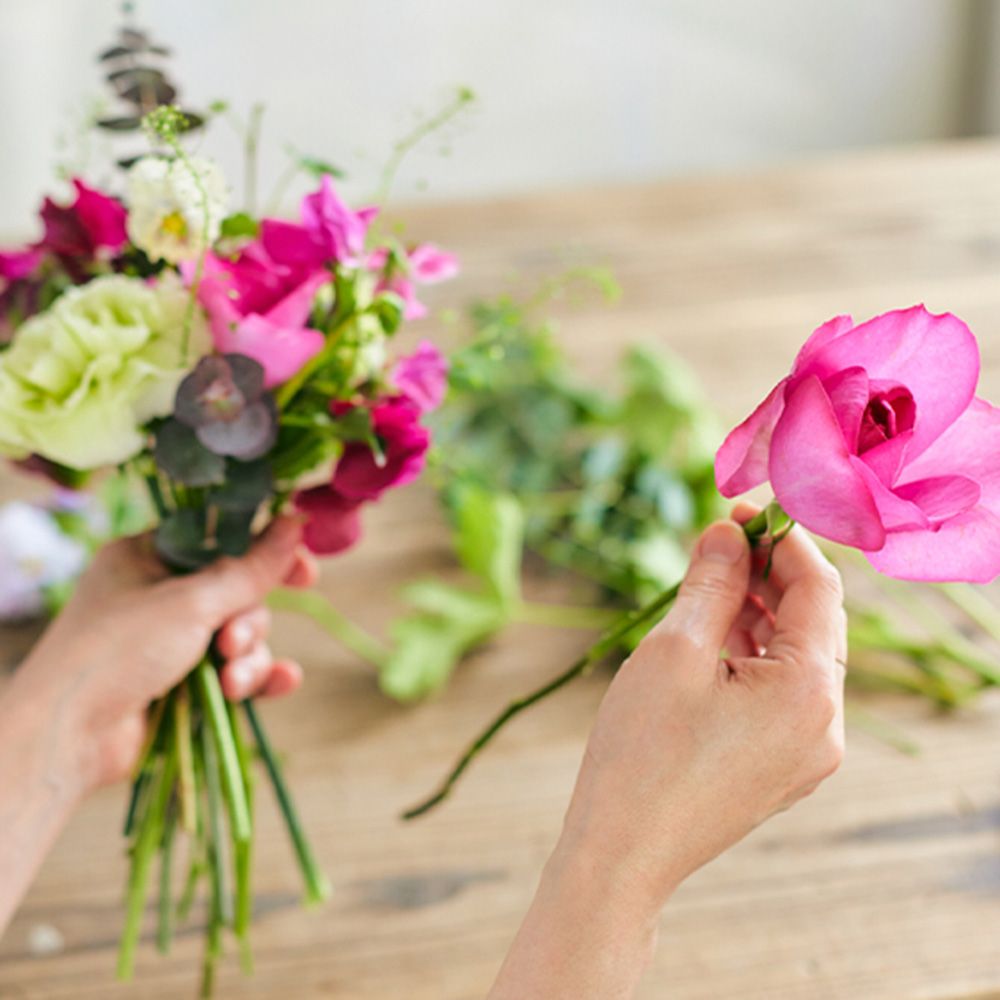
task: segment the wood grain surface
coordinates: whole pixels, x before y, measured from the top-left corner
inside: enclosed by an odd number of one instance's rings
[[[983,355],[982,394],[1000,400],[1000,144],[977,143],[909,149],[805,164],[759,175],[547,194],[488,204],[449,204],[402,212],[413,238],[432,239],[461,255],[463,275],[427,296],[438,309],[511,287],[527,289],[567,264],[608,264],[624,286],[620,305],[556,303],[560,337],[584,372],[599,386],[626,343],[666,343],[688,361],[726,422],[742,417],[786,370],[796,347],[825,318],[848,311],[859,318],[917,302],[964,317],[979,337]],[[425,820],[406,826],[396,816],[431,787],[462,745],[502,703],[562,666],[588,642],[582,634],[520,625],[466,663],[444,695],[416,708],[400,708],[380,696],[370,670],[308,622],[282,615],[275,645],[307,665],[306,690],[265,710],[317,850],[337,889],[333,901],[315,913],[299,909],[297,875],[273,802],[260,796],[255,979],[243,979],[232,958],[221,971],[219,996],[280,1000],[473,1000],[484,996],[531,897],[541,866],[555,840],[588,729],[608,676],[600,672],[523,717],[474,768],[451,802]],[[910,758],[857,731],[850,734],[845,766],[815,796],[774,820],[684,884],[663,915],[660,949],[639,993],[642,1000],[983,1000],[1000,997],[1000,697],[947,717],[907,699],[879,697],[865,704],[918,740],[923,752]],[[0,997],[57,1000],[194,997],[200,956],[199,910],[167,959],[157,956],[147,933],[134,984],[117,985],[113,977],[124,870],[119,830],[125,792],[107,789],[85,804],[63,836],[0,947]],[[322,586],[340,608],[375,630],[395,611],[399,583],[427,570],[452,571],[443,530],[430,494],[416,488],[390,498],[370,513],[364,544],[325,567]],[[56,929],[63,944],[54,955],[36,954],[40,929]],[[0,639],[0,663],[17,658],[25,633]],[[428,320],[415,331],[451,342],[459,333]],[[35,488],[4,473],[0,497]],[[532,587],[543,598],[555,585],[538,581]]]

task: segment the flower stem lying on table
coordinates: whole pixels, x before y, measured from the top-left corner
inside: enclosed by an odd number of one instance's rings
[[[532,692],[513,701],[473,740],[435,793],[421,803],[401,814],[404,820],[411,820],[424,814],[445,800],[461,776],[475,758],[506,724],[523,711],[557,691],[576,679],[587,675],[599,661],[620,646],[628,634],[644,626],[651,627],[671,605],[678,595],[681,586],[679,582],[642,607],[624,615],[612,626],[577,660],[563,672]],[[743,526],[751,545],[758,546],[767,537],[771,548],[790,530],[792,523],[774,502]]]

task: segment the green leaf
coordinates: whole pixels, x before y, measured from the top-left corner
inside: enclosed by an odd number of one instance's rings
[[[230,458],[225,465],[227,469],[225,482],[219,486],[212,488],[209,495],[211,503],[224,510],[239,511],[253,511],[273,493],[273,478],[270,460],[264,459],[246,462]]]
[[[259,223],[247,214],[242,212],[227,217],[221,221],[220,233],[222,237],[236,238],[245,237],[254,238],[258,235]]]
[[[157,464],[174,482],[193,487],[205,486],[223,483],[225,479],[226,463],[224,458],[208,450],[198,439],[193,429],[172,418],[166,421],[157,429],[154,456]]]
[[[297,155],[297,159],[302,169],[318,180],[324,175],[330,175],[337,179],[344,179],[346,175],[344,171],[331,163],[317,158],[307,156]]]
[[[453,495],[457,525],[455,537],[455,547],[459,560],[466,569],[486,582],[495,596],[506,603],[519,601],[521,592],[520,574],[525,525],[524,511],[518,500],[510,494],[489,491],[471,483],[465,483]]]
[[[404,595],[418,605],[421,610],[392,622],[390,633],[395,645],[379,671],[379,683],[385,693],[401,701],[412,701],[434,693],[446,683],[464,655],[507,624],[509,618],[503,604],[490,595],[474,594],[429,578],[407,587]]]

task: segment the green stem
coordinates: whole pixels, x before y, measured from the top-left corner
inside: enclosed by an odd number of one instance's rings
[[[512,612],[512,620],[535,625],[590,630],[599,630],[608,627],[611,622],[619,618],[620,612],[613,609],[587,606],[564,605],[524,601],[517,605]]]
[[[391,189],[394,178],[406,155],[422,141],[453,118],[460,110],[475,99],[475,95],[468,89],[463,87],[458,90],[454,99],[435,115],[419,124],[413,131],[395,144],[392,154],[383,169],[374,201],[384,207]]]
[[[566,670],[553,679],[527,695],[513,701],[472,741],[436,792],[423,802],[403,813],[402,818],[408,820],[421,816],[446,799],[461,776],[475,758],[506,724],[523,711],[590,671],[596,663],[620,645],[629,634],[640,626],[653,620],[669,607],[680,591],[679,582],[642,607],[625,615],[602,635],[594,645]],[[744,525],[743,529],[751,545],[758,546],[769,536],[771,548],[790,530],[791,523],[776,502],[772,501],[762,512]]]
[[[260,753],[270,778],[289,833],[306,886],[305,900],[307,904],[317,904],[329,898],[332,890],[328,880],[319,867],[306,836],[276,756],[267,737],[252,701],[246,700],[241,704],[249,721]]]
[[[135,958],[146,900],[150,870],[153,858],[161,842],[164,830],[164,817],[176,774],[176,752],[174,747],[168,746],[163,752],[159,773],[156,783],[154,796],[141,822],[132,851],[130,874],[127,890],[126,919],[120,946],[117,974],[119,979],[130,980],[134,970]]]
[[[909,756],[917,756],[920,752],[920,745],[913,740],[904,732],[895,726],[855,705],[849,704],[845,706],[845,716],[847,723],[864,732],[885,744],[892,747]]]
[[[1000,643],[1000,612],[978,587],[967,583],[945,583],[939,588],[947,597],[953,603],[993,638]]]
[[[387,662],[391,650],[340,612],[321,594],[315,591],[300,591],[288,589],[278,589],[270,593],[266,600],[267,605],[274,610],[295,612],[309,617],[354,652],[380,668]]]
[[[941,652],[950,658],[964,665],[992,685],[1000,685],[1000,668],[991,660],[985,657],[982,650],[973,642],[967,638],[929,601],[923,597],[909,584],[893,579],[879,578],[880,589],[890,594],[893,599],[937,644]],[[984,610],[969,598],[980,596],[973,591],[962,592],[959,585],[946,585],[941,588],[948,598],[979,624],[991,631],[972,611],[973,606],[980,615]]]
[[[194,766],[194,752],[192,740],[192,724],[190,706],[190,690],[185,682],[178,687],[174,708],[174,737],[178,750],[178,789],[181,824],[187,834],[194,835],[197,828],[197,790]]]
[[[205,718],[213,736],[217,752],[223,788],[228,806],[232,837],[238,843],[245,843],[251,836],[249,810],[236,747],[216,669],[207,658],[196,669]]]
[[[511,702],[469,746],[436,792],[425,801],[405,812],[402,818],[407,821],[422,815],[446,799],[463,773],[479,753],[510,720],[528,708],[576,679],[589,673],[593,666],[621,644],[622,640],[635,628],[655,618],[671,604],[679,592],[679,583],[643,607],[624,616],[617,625],[607,631],[594,645],[566,670],[553,679],[529,694]]]
[[[236,892],[234,930],[241,943],[241,957],[245,974],[252,974],[252,958],[250,954],[248,934],[252,920],[253,906],[252,877],[252,858],[253,838],[244,843],[238,843],[235,850]],[[235,742],[252,823],[256,781],[253,771],[252,756],[245,742],[236,706],[228,701],[226,706]]]
[[[347,326],[361,315],[352,311],[335,327],[327,337],[327,342],[325,347],[305,364],[297,373],[274,392],[275,400],[279,411],[285,410],[308,379],[318,370],[329,361],[333,351],[336,347],[338,339]]]
[[[163,832],[160,855],[160,878],[158,912],[157,947],[161,954],[168,954],[173,938],[173,913],[171,889],[172,885],[172,866],[173,846],[178,817],[178,809],[172,801],[168,810]]]
[[[211,889],[210,924],[209,936],[211,936],[211,914],[216,914],[221,923],[232,923],[233,917],[232,899],[228,889],[228,882],[224,835],[225,831],[224,806],[217,746],[206,724],[201,731],[208,818],[206,830],[206,854]]]

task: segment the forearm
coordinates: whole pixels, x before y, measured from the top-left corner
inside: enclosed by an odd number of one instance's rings
[[[545,869],[535,898],[487,1000],[629,1000],[656,948],[658,907],[642,893],[634,893],[621,874],[611,871],[587,852],[561,842]]]
[[[72,746],[74,731],[65,714],[63,704],[30,680],[16,676],[0,693],[0,935],[4,931],[45,857],[80,798],[80,785],[77,779]]]

